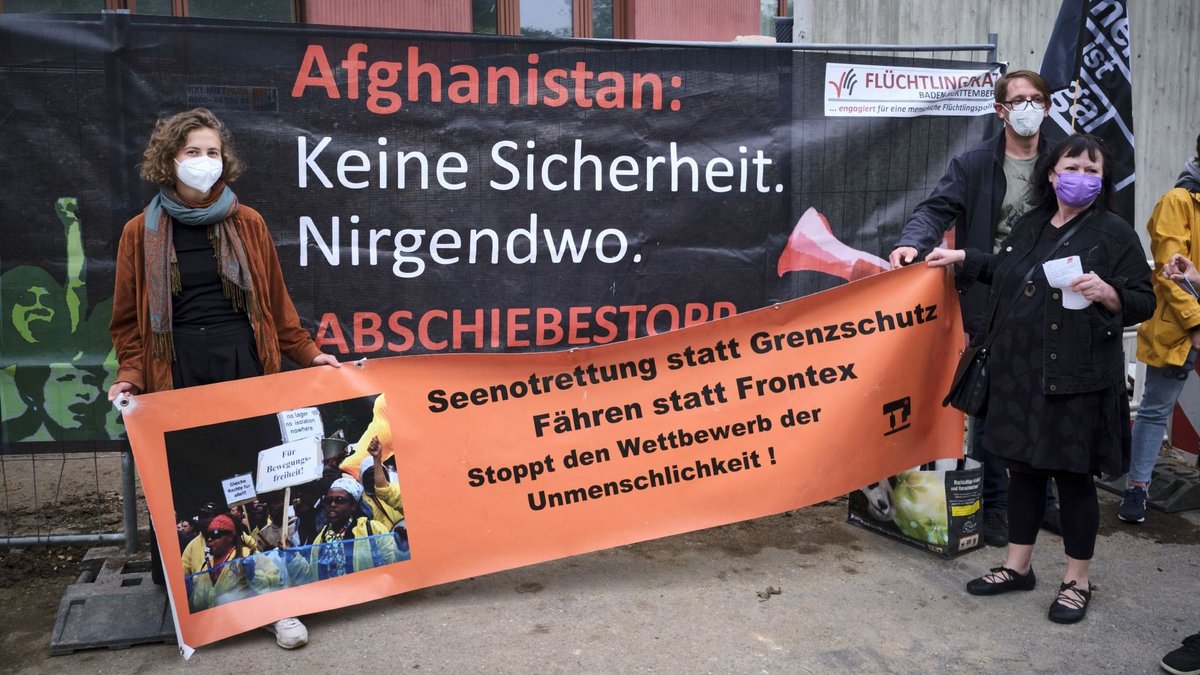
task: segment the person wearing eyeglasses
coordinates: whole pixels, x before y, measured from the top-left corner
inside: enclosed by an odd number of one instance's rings
[[[201,533],[205,548],[204,562],[199,570],[185,576],[190,611],[196,612],[229,602],[280,589],[280,571],[271,561],[260,556],[255,556],[252,564],[247,564],[247,558],[256,552],[242,541],[234,521],[229,515],[222,514],[214,517]]]
[[[407,554],[400,551],[390,528],[371,518],[368,514],[362,500],[364,492],[361,483],[345,476],[334,481],[322,500],[326,523],[317,533],[308,557],[290,556],[287,563],[291,583],[295,585],[337,577],[407,559]]]
[[[994,90],[994,111],[1003,125],[1002,131],[955,156],[930,195],[916,206],[888,259],[894,268],[925,258],[953,226],[953,247],[995,252],[1011,232],[1013,223],[1029,209],[1034,165],[1053,149],[1040,132],[1042,122],[1048,116],[1049,86],[1038,73],[1028,70],[1014,70],[997,79]],[[986,544],[1000,548],[1008,544],[1007,503],[1008,476],[1002,467],[982,450],[978,435],[984,432],[977,420],[971,427],[969,446],[971,455],[983,463],[983,533]],[[987,296],[986,284],[959,291],[964,328],[973,337],[980,333]],[[1047,527],[1057,531],[1058,512],[1052,492],[1047,495]]]
[[[1128,523],[1143,523],[1146,518],[1149,486],[1165,433],[1167,422],[1193,370],[1200,347],[1200,307],[1188,280],[1182,273],[1177,272],[1174,281],[1158,275],[1152,279],[1159,309],[1151,319],[1140,324],[1137,335],[1137,359],[1147,366],[1143,393],[1133,426],[1132,458],[1123,499],[1117,511],[1118,519]],[[1157,267],[1166,272],[1179,259],[1200,260],[1200,135],[1196,140],[1195,155],[1187,161],[1173,188],[1160,198],[1146,226],[1150,237],[1150,249]]]
[[[320,440],[322,455],[322,471],[320,479],[298,486],[293,492],[298,498],[296,505],[296,514],[298,518],[297,528],[302,544],[313,544],[316,534],[326,523],[322,500],[329,488],[335,480],[350,475],[339,468],[340,463],[345,459],[351,446],[345,440],[344,432],[340,429],[329,436]]]
[[[255,541],[248,533],[237,527],[237,521],[231,517],[231,510],[224,504],[208,500],[198,507],[195,519],[197,535],[208,529],[212,519],[220,515],[226,515],[234,523],[243,546],[251,549],[255,548]],[[183,548],[181,554],[182,569],[185,575],[195,573],[202,569],[207,555],[207,544],[202,536],[195,536]]]

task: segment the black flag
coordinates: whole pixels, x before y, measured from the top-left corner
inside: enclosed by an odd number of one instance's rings
[[[1087,133],[1102,137],[1108,146],[1113,160],[1112,175],[1116,190],[1114,210],[1128,221],[1133,221],[1135,168],[1132,111],[1132,94],[1130,30],[1125,0],[1064,0],[1047,46],[1040,73],[1048,82],[1052,91],[1050,121],[1042,130],[1052,140],[1059,140],[1072,133]]]

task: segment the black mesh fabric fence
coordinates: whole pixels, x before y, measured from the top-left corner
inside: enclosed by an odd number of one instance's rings
[[[999,70],[968,54],[838,53],[733,45],[727,47],[514,38],[115,15],[46,16],[0,15],[0,173],[3,252],[0,256],[0,450],[10,462],[47,454],[119,452],[124,430],[104,394],[116,378],[116,357],[108,333],[118,241],[126,221],[142,210],[156,189],[139,178],[138,165],[156,119],[190,108],[207,106],[228,126],[247,170],[231,189],[266,219],[300,320],[326,351],[345,359],[426,353],[560,350],[602,344],[671,330],[845,284],[890,251],[908,214],[936,183],[951,156],[995,131],[989,88]],[[919,81],[924,90],[946,89],[948,99],[976,99],[969,115],[932,95],[925,110],[897,115],[868,100],[869,87],[929,70],[942,79]],[[799,222],[811,210],[831,245],[812,260],[785,256]],[[824,254],[850,263],[845,274],[821,261]]]

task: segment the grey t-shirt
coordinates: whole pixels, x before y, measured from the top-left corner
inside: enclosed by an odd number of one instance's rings
[[[1003,167],[1007,183],[1007,189],[1002,203],[993,246],[993,252],[998,252],[1000,245],[1009,235],[1016,220],[1028,210],[1031,196],[1031,180],[1036,158],[1020,159],[1013,158],[1005,155]]]

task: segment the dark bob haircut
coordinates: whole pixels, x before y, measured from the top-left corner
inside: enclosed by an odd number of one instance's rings
[[[1050,207],[1058,204],[1054,188],[1048,178],[1062,157],[1076,157],[1086,153],[1089,160],[1102,162],[1102,189],[1095,202],[1111,210],[1114,191],[1112,179],[1111,155],[1102,140],[1095,136],[1087,134],[1075,134],[1065,139],[1051,152],[1039,159],[1035,166],[1032,182],[1034,192],[1032,202],[1036,208]]]

